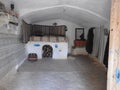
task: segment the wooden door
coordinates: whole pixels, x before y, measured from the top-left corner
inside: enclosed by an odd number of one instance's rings
[[[110,40],[109,55],[109,61],[108,72],[108,76],[107,81],[108,79],[107,84],[107,90],[120,90],[120,0],[112,0],[111,14],[110,29]]]

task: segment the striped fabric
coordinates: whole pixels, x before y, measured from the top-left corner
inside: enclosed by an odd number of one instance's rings
[[[68,42],[67,38],[66,37],[62,37],[58,36],[60,37],[50,36],[42,36],[44,37],[36,36],[32,36],[31,38],[30,36],[30,41],[36,41],[49,42]]]

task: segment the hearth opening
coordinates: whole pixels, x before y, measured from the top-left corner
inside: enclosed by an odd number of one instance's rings
[[[43,58],[52,58],[53,54],[53,50],[52,46],[48,45],[44,45],[42,49],[43,52],[42,55]]]

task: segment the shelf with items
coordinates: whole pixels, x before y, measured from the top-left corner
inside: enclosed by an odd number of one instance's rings
[[[11,10],[7,10],[4,4],[0,1],[0,26],[2,22],[3,24],[4,22],[2,21],[7,20],[7,23],[14,24],[14,25],[18,25],[18,16],[19,16],[17,12],[14,11],[14,5],[15,4],[11,3]],[[8,23],[8,21],[9,21],[9,22]]]
[[[10,24],[18,25],[18,18],[7,13],[1,12],[0,13],[0,25],[7,24],[12,23]]]
[[[10,15],[10,14],[4,12],[0,12],[0,33],[13,33],[11,34],[15,33],[18,28],[18,18]]]
[[[14,16],[10,15],[9,16],[9,22],[13,22],[13,24],[16,23],[15,25],[18,24],[18,18]]]

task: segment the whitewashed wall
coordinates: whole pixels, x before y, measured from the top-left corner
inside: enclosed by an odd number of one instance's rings
[[[11,70],[17,66],[22,62],[23,62],[23,59],[24,61],[26,57],[24,45],[19,41],[18,35],[12,34],[10,34],[0,33],[0,79],[1,79]],[[0,29],[1,31],[1,27]]]
[[[74,40],[75,40],[75,28],[82,28],[80,25],[73,23],[73,22],[65,21],[66,20],[56,19],[56,20],[48,20],[48,21],[42,21],[42,22],[34,23],[39,25],[53,25],[53,23],[55,23],[55,22],[58,23],[58,25],[66,25],[68,30],[66,33],[66,35],[69,41],[69,53],[71,53],[71,47],[74,45]],[[85,29],[85,39],[87,37],[87,30]],[[84,28],[84,27],[83,28]]]
[[[92,55],[97,57],[100,63],[104,63],[103,62],[105,51],[106,44],[107,42],[107,37],[109,36],[104,34],[104,29],[107,27],[103,26],[99,26],[101,27],[95,27],[94,33],[94,37],[93,50]]]

